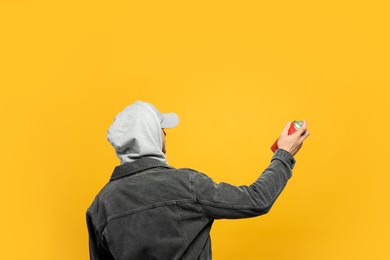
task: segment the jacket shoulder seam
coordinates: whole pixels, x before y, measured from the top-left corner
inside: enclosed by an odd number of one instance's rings
[[[197,199],[196,195],[194,181],[195,183],[195,174],[193,171],[190,176],[190,191],[192,194],[193,199],[195,203],[196,208],[200,214],[201,214],[205,217],[210,218],[207,215],[200,206]]]

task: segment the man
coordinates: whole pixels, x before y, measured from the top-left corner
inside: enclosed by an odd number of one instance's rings
[[[207,175],[188,168],[176,169],[168,164],[165,157],[165,128],[174,128],[178,123],[180,118],[174,113],[161,114],[151,103],[136,101],[117,115],[107,133],[107,138],[114,148],[121,164],[115,167],[110,180],[95,198],[87,212],[87,223],[89,235],[90,259],[116,259],[121,260],[138,259],[162,259],[166,260],[181,259],[211,259],[210,230],[214,219],[229,218],[247,218],[261,215],[268,212],[291,176],[295,161],[293,157],[298,151],[309,134],[305,120],[301,129],[291,135],[287,134],[290,122],[284,128],[279,138],[278,145],[269,165],[254,183],[249,186],[236,186],[225,183],[215,183]]]

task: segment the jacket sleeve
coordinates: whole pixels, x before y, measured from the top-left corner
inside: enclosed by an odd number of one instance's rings
[[[194,189],[195,199],[203,211],[208,217],[216,219],[225,218],[246,218],[258,216],[268,212],[287,183],[292,174],[292,170],[295,164],[295,160],[290,153],[282,149],[277,149],[274,154],[269,165],[254,183],[249,186],[236,186],[222,182],[218,184],[206,175],[199,173],[195,174],[193,185]]]
[[[87,210],[86,218],[88,231],[89,239],[89,246],[90,260],[113,260],[114,258],[110,252],[108,247],[105,241],[100,239],[99,233],[98,233],[93,224],[91,215],[90,215]]]
[[[98,254],[97,256],[98,248],[98,243],[96,234],[92,221],[91,217],[87,212],[86,217],[87,224],[89,239],[89,248],[90,258],[91,260],[95,260],[99,259]]]

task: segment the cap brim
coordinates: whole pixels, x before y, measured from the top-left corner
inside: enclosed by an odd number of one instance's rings
[[[179,122],[179,118],[176,113],[163,113],[163,121],[161,123],[161,128],[172,128],[177,126]]]

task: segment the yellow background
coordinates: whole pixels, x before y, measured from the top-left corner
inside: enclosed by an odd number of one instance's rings
[[[85,212],[95,195],[107,181],[119,161],[106,138],[106,131],[117,113],[136,100],[150,101],[163,112],[176,111],[181,121],[176,129],[167,129],[167,160],[173,166],[194,168],[207,174],[218,182],[223,181],[238,185],[251,184],[268,165],[272,156],[270,148],[287,121],[307,119],[311,134],[296,157],[297,162],[291,179],[269,214],[253,219],[215,221],[212,233],[214,259],[390,259],[389,160],[389,59],[389,7],[385,1],[75,1],[34,1],[0,0],[0,40],[1,186],[1,235],[2,259],[88,259],[88,241]]]

